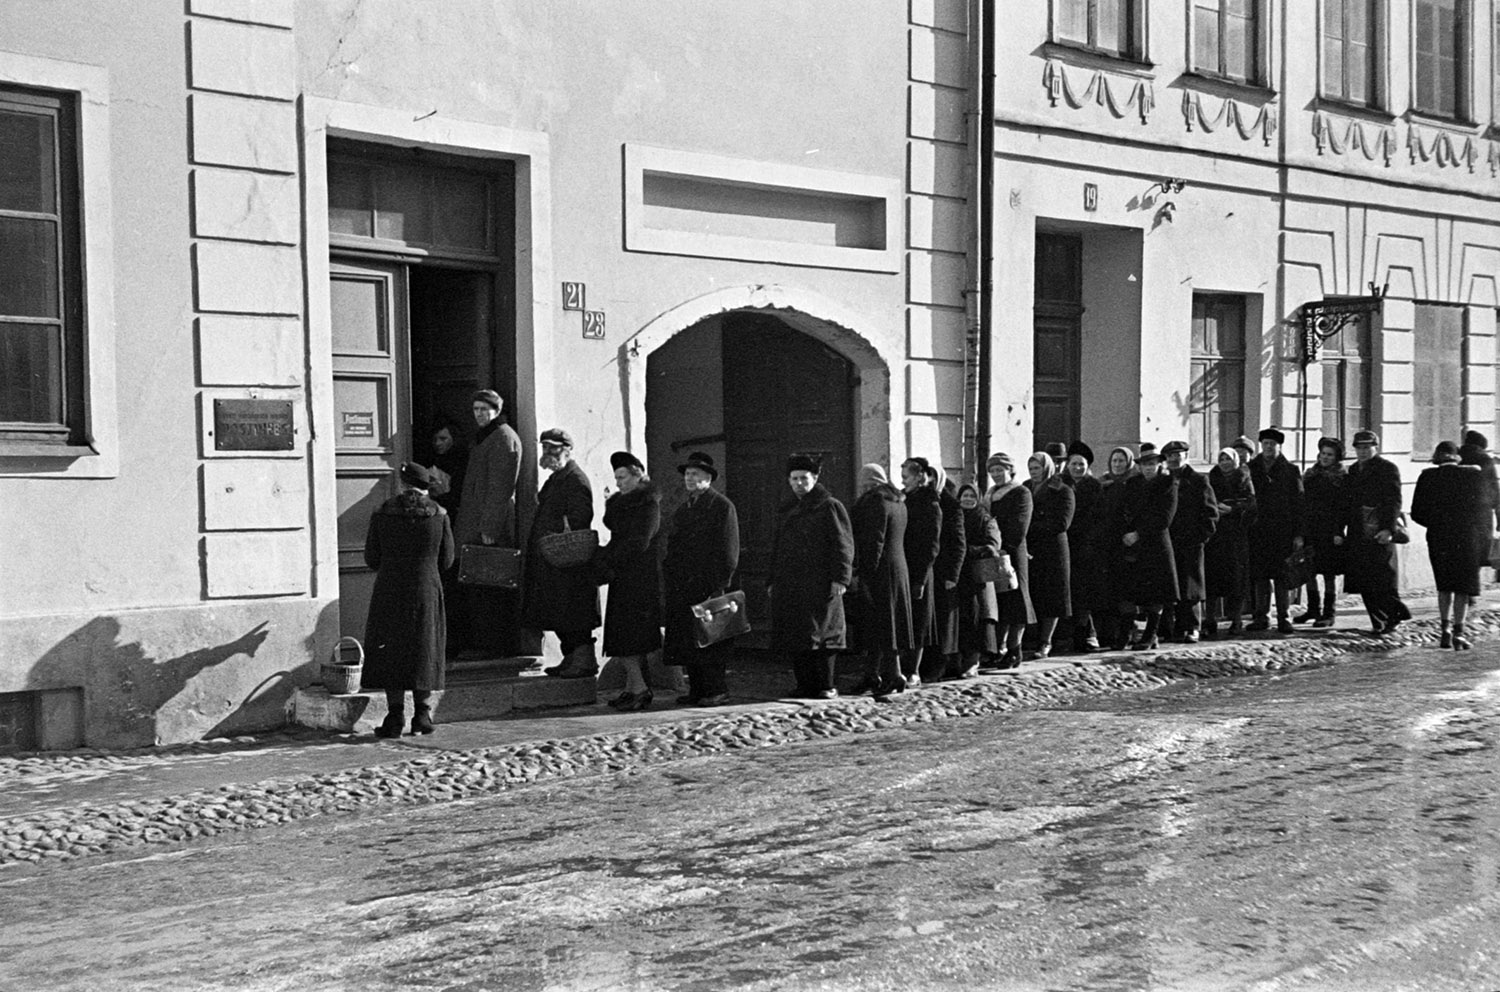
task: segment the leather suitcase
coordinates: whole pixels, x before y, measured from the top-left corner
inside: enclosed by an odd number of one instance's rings
[[[460,551],[458,582],[463,584],[510,589],[519,589],[521,577],[521,553],[518,549],[487,545],[464,544]]]
[[[751,631],[744,592],[737,590],[692,606],[694,642],[698,648],[705,648]]]

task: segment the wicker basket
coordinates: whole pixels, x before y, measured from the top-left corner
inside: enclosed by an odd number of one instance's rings
[[[562,532],[543,535],[538,538],[538,547],[544,560],[554,568],[571,568],[586,564],[591,560],[598,546],[598,534],[592,529],[574,530],[570,528],[566,517],[563,517],[564,528]]]
[[[345,636],[340,639],[333,652],[331,659],[321,665],[321,682],[331,694],[350,694],[360,692],[360,686],[364,656],[364,650],[360,642],[354,637]]]

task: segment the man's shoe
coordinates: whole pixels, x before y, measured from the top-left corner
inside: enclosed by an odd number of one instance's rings
[[[812,694],[812,698],[824,700],[838,699],[839,695],[837,689],[831,688],[815,690]]]
[[[1219,639],[1219,630],[1216,622],[1206,622],[1201,630],[1201,638],[1206,641]]]
[[[431,718],[430,708],[426,706],[420,706],[415,709],[411,725],[411,734],[433,734],[435,727]]]
[[[1101,650],[1101,646],[1100,642],[1096,636],[1091,635],[1084,640],[1082,648],[1083,652],[1095,652]]]
[[[1181,643],[1188,644],[1194,644],[1199,642],[1199,632],[1196,630],[1188,630],[1181,637]]]
[[[1290,619],[1283,617],[1277,621],[1277,632],[1284,635],[1295,633],[1295,627]]]
[[[1334,619],[1331,617],[1321,617],[1314,621],[1312,625],[1315,628],[1331,628],[1334,624]]]
[[[1292,619],[1294,624],[1309,623],[1317,621],[1320,615],[1309,610]]]
[[[1269,618],[1256,617],[1249,624],[1245,626],[1245,629],[1251,631],[1265,631],[1270,629],[1270,623]]]
[[[722,693],[701,697],[695,705],[702,707],[715,707],[723,705],[727,702],[728,698],[727,694]]]
[[[1232,638],[1238,638],[1244,636],[1245,628],[1243,622],[1236,620],[1231,623],[1227,633],[1227,637]]]

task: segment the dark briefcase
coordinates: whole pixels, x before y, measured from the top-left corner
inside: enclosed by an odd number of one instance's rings
[[[517,549],[486,545],[466,544],[461,547],[458,580],[463,584],[511,589],[519,589],[521,576],[521,552]]]
[[[705,648],[751,631],[744,592],[737,590],[692,606],[694,641],[697,648]]]

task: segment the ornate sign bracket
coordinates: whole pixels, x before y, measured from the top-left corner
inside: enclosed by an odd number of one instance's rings
[[[1379,312],[1385,295],[1384,287],[1377,287],[1371,283],[1372,296],[1332,298],[1306,304],[1301,309],[1303,329],[1301,362],[1304,367],[1318,361],[1322,343],[1338,333],[1351,322],[1363,316]]]

